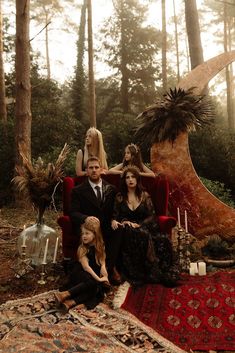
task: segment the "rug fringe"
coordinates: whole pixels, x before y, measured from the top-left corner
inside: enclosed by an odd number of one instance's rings
[[[120,285],[114,297],[112,304],[113,309],[117,309],[120,308],[124,301],[126,297],[128,290],[130,286],[130,285],[126,280],[124,283]]]

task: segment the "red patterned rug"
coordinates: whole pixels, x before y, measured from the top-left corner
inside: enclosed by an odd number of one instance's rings
[[[186,350],[235,350],[235,271],[228,272],[220,271],[203,276],[190,276],[185,274],[177,287],[173,288],[166,288],[161,285],[146,285],[136,290],[129,288],[126,298],[121,307],[134,315],[141,321],[152,328],[173,343]]]

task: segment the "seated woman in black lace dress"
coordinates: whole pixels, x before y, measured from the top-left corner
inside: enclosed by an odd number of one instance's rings
[[[120,264],[121,271],[127,279],[132,283],[138,285],[145,283],[161,283],[167,286],[174,286],[179,276],[179,271],[176,259],[176,254],[174,254],[170,240],[166,234],[161,233],[157,222],[154,208],[149,194],[142,187],[138,168],[134,166],[130,166],[125,168],[121,177],[120,193],[117,194],[114,207],[113,219],[111,224],[113,229],[117,231],[117,236],[121,237]]]

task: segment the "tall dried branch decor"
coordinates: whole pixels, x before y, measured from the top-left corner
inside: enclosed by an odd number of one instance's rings
[[[163,142],[167,140],[173,143],[179,134],[185,132],[189,132],[198,127],[211,124],[214,119],[214,109],[213,104],[209,97],[204,95],[197,95],[193,93],[194,87],[187,90],[174,88],[157,99],[155,103],[136,117],[137,122],[136,137],[141,145],[146,141],[151,145],[155,143]]]
[[[65,144],[58,157],[55,164],[51,163],[44,167],[44,163],[40,157],[38,159],[34,164],[29,160],[26,157],[23,152],[20,152],[23,162],[22,166],[16,168],[16,173],[19,174],[12,179],[12,180],[18,191],[26,197],[28,201],[30,201],[34,207],[38,209],[38,217],[40,221],[45,210],[50,204],[52,200],[52,196],[55,188],[58,183],[64,175],[63,170],[63,165],[67,156],[69,152],[69,148],[67,144]]]

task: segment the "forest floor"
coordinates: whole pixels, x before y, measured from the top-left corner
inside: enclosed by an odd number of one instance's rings
[[[25,225],[26,227],[35,224],[36,215],[33,209],[26,209],[2,208],[0,211],[0,256],[1,260],[0,283],[0,304],[7,301],[26,297],[50,290],[59,288],[65,282],[65,275],[62,263],[62,252],[59,248],[57,262],[55,265],[46,265],[46,284],[42,285],[38,283],[40,276],[40,266],[36,267],[24,275],[20,277],[17,276],[17,271],[19,258],[19,254],[17,248],[17,240]],[[59,237],[61,237],[61,231],[56,221],[58,217],[58,213],[51,211],[46,211],[45,216],[45,224],[55,229]]]

